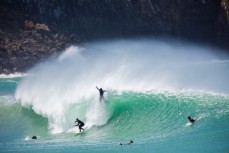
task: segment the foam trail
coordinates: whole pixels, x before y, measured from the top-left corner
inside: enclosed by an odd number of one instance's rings
[[[71,47],[64,52],[59,58],[42,63],[33,68],[18,86],[15,96],[20,101],[23,106],[31,106],[35,112],[48,118],[50,129],[53,133],[58,133],[70,129],[76,117],[86,120],[86,124],[90,127],[94,125],[101,125],[106,123],[110,116],[105,105],[101,105],[98,101],[98,93],[96,85],[108,90],[121,91],[127,90],[140,92],[156,90],[159,91],[163,90],[176,91],[181,90],[208,91],[229,94],[229,72],[227,59],[222,60],[212,53],[217,51],[207,48],[199,47],[172,41],[168,42],[151,40],[137,40],[133,41],[129,41],[120,41],[93,43],[88,45],[83,48],[77,47]],[[227,54],[224,58],[228,58]]]
[[[13,74],[7,74],[9,75],[5,74],[0,74],[0,78],[10,78],[23,77],[27,75],[23,73],[15,73]]]

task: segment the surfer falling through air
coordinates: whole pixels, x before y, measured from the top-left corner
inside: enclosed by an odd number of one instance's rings
[[[103,88],[98,88],[97,86],[95,87],[99,90],[100,96],[100,103],[103,99],[104,100],[103,94],[105,94],[103,93],[108,91],[101,89]]]

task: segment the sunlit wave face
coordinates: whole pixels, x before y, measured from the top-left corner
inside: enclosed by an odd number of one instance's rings
[[[83,47],[71,47],[61,54],[58,59],[54,59],[38,65],[28,72],[29,75],[21,82],[16,91],[16,98],[21,101],[23,106],[31,105],[35,112],[48,118],[50,123],[50,128],[58,133],[69,128],[72,124],[69,120],[74,120],[75,116],[69,116],[69,108],[72,104],[81,103],[88,101],[96,103],[99,95],[95,87],[98,86],[111,91],[122,91],[126,90],[139,92],[156,91],[194,91],[213,92],[227,94],[229,93],[229,68],[228,70],[229,62],[226,57],[223,61],[216,56],[216,50],[196,46],[181,42],[170,41],[142,40],[132,40],[126,41],[122,40],[101,42],[89,44]],[[109,118],[109,114],[105,111],[97,111],[103,113],[96,116],[99,118],[93,118],[87,119],[91,126],[99,124],[105,124]],[[99,109],[96,105],[92,105],[89,110],[84,110],[89,114],[93,114],[95,109]],[[107,116],[100,120],[100,116]]]

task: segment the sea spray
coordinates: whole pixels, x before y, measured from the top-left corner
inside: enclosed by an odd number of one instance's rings
[[[106,124],[108,120],[110,117],[110,112],[108,112],[108,103],[102,99],[100,103],[99,100],[95,100],[91,102],[93,103],[92,104],[88,110],[85,117],[86,117],[86,127],[89,128],[95,125],[98,126]]]
[[[48,118],[49,122],[49,126],[51,133],[60,133],[72,128],[73,123],[77,117],[85,121],[88,127],[105,125],[111,116],[107,108],[107,104],[100,103],[96,86],[97,85],[111,91],[115,91],[119,92],[124,91],[140,92],[155,91],[178,91],[182,90],[205,91],[207,92],[212,91],[218,93],[224,93],[228,94],[229,90],[228,78],[229,70],[223,66],[221,62],[211,62],[214,61],[221,61],[218,57],[210,52],[208,48],[198,47],[186,44],[173,43],[151,40],[141,40],[137,41],[125,41],[103,42],[88,44],[82,48],[78,47],[72,47],[68,49],[57,59],[53,59],[45,62],[38,65],[28,72],[29,75],[24,78],[18,86],[15,96],[22,106],[31,108],[36,113]]]

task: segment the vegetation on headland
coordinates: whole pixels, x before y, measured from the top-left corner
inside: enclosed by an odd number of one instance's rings
[[[152,0],[147,0],[143,1],[137,0],[132,0],[116,1],[112,0],[92,1],[73,0],[65,1],[58,0],[54,1],[41,0],[37,1],[31,0],[26,1],[8,0],[1,0],[0,5],[0,73],[6,73],[25,72],[37,63],[42,61],[51,56],[56,56],[67,47],[84,42],[84,40],[114,38],[121,37],[121,38],[141,36],[153,36],[164,35],[187,39],[192,41],[203,42],[220,47],[224,47],[229,48],[228,44],[229,38],[229,0],[209,0],[181,1],[177,0],[173,1],[162,0],[158,1]]]

